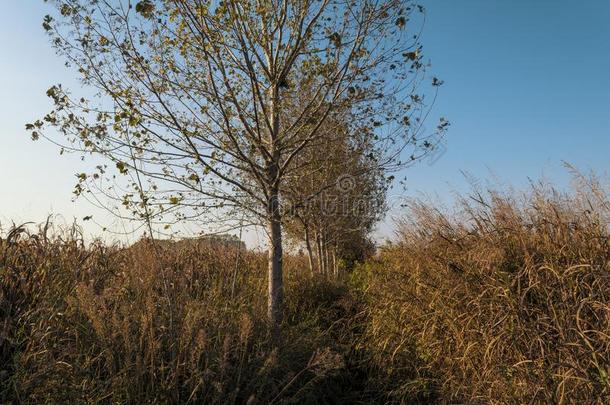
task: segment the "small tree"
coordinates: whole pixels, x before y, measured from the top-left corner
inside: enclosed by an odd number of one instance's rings
[[[118,198],[132,216],[154,223],[224,216],[231,210],[240,210],[266,227],[269,238],[269,277],[268,313],[273,337],[278,337],[283,305],[282,258],[282,182],[307,146],[321,137],[319,129],[337,107],[346,103],[384,153],[377,164],[389,169],[403,166],[406,147],[418,151],[406,160],[414,160],[432,145],[417,137],[424,112],[423,96],[415,93],[424,71],[418,37],[408,34],[407,26],[413,13],[421,9],[407,0],[261,0],[257,1],[157,0],[49,0],[57,6],[59,19],[47,15],[42,25],[51,34],[54,47],[80,73],[83,84],[96,90],[100,97],[83,98],[74,96],[58,84],[46,93],[54,100],[54,110],[42,119],[27,125],[36,139],[46,124],[58,128],[68,141],[64,148],[102,156],[110,161],[128,180],[110,189],[100,182],[110,178],[108,167],[100,164],[92,173],[80,173],[76,194],[95,188],[112,198]],[[299,100],[295,114],[286,115],[284,105],[287,100]],[[292,84],[297,82],[308,84],[306,93]]]

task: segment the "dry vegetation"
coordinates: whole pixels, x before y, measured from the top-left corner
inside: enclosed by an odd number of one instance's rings
[[[383,384],[395,399],[416,397],[455,403],[608,403],[610,391],[610,252],[608,239],[610,202],[597,181],[581,179],[578,191],[564,195],[543,184],[534,185],[528,194],[520,197],[515,192],[479,191],[461,200],[457,211],[450,215],[426,203],[411,203],[410,220],[402,222],[400,243],[387,249],[376,260],[359,270],[367,299],[369,316],[363,342],[379,364],[383,364]]]
[[[450,214],[424,202],[412,202],[409,219],[401,225],[400,240],[339,281],[311,277],[305,257],[286,257],[287,305],[283,327],[284,343],[276,350],[268,343],[265,292],[265,256],[254,252],[196,247],[170,248],[141,244],[129,249],[94,244],[85,248],[76,233],[49,238],[44,230],[33,235],[15,229],[0,244],[0,402],[183,403],[388,403],[602,403],[608,401],[610,389],[610,295],[608,230],[610,203],[595,181],[580,184],[579,191],[565,195],[539,184],[526,195],[498,192],[477,193],[461,200],[460,209]]]
[[[86,248],[75,234],[48,240],[45,232],[31,235],[14,230],[0,245],[0,309],[1,401],[71,403],[85,402],[140,403],[230,402],[266,403],[279,400],[304,400],[325,387],[323,380],[342,367],[342,359],[331,347],[336,344],[333,333],[342,323],[333,323],[334,301],[345,291],[330,282],[307,279],[297,280],[298,268],[306,268],[302,258],[288,258],[286,265],[289,276],[287,282],[289,297],[286,324],[286,344],[277,352],[267,342],[265,283],[266,256],[236,249],[189,246],[176,249],[140,244],[127,250],[95,244]]]

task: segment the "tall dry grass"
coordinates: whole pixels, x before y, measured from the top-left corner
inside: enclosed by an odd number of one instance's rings
[[[529,192],[484,190],[459,199],[457,208],[450,212],[423,201],[413,201],[400,229],[400,239],[341,280],[310,277],[305,257],[286,256],[286,304],[283,328],[284,343],[278,348],[269,343],[266,321],[266,258],[262,253],[208,246],[139,243],[129,248],[95,243],[85,246],[75,227],[64,232],[12,230],[0,241],[0,403],[405,403],[605,403],[610,401],[610,200],[600,180],[580,178],[575,191],[563,194],[544,184],[534,184]]]
[[[394,402],[480,403],[607,403],[610,399],[610,248],[609,244],[610,202],[605,185],[597,179],[578,176],[574,192],[562,193],[544,184],[535,184],[526,194],[490,189],[459,198],[458,208],[451,213],[427,202],[415,201],[410,204],[409,215],[401,222],[399,243],[383,250],[377,259],[358,269],[355,276],[366,296],[368,318],[361,342],[377,366],[377,386],[383,388]]]
[[[331,317],[341,315],[332,311],[329,303],[346,293],[337,283],[309,278],[303,258],[286,257],[288,301],[284,345],[275,349],[267,340],[265,286],[266,259],[263,254],[228,248],[189,246],[179,248],[141,243],[127,249],[95,243],[86,247],[76,231],[51,238],[47,230],[32,234],[16,227],[0,244],[0,402],[33,403],[263,403],[307,400],[326,387],[325,382],[343,369],[342,353],[336,352],[332,335],[338,326]]]

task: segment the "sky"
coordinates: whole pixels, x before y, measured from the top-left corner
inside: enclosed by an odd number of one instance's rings
[[[424,53],[432,62],[431,72],[446,82],[441,88],[429,122],[431,129],[439,116],[447,117],[451,124],[442,153],[405,171],[407,190],[401,196],[425,194],[449,203],[453,192],[468,188],[464,172],[483,180],[492,177],[521,188],[531,179],[545,178],[563,187],[568,184],[569,174],[561,165],[565,160],[582,170],[604,174],[609,170],[610,129],[610,0],[569,1],[565,0],[422,0],[427,10],[423,39]],[[75,218],[83,225],[86,236],[111,240],[116,236],[103,234],[102,229],[92,222],[82,223],[83,216],[93,215],[97,223],[119,227],[124,226],[82,200],[72,201],[75,174],[89,167],[73,156],[60,156],[57,147],[45,141],[32,142],[23,125],[42,116],[52,107],[44,92],[53,84],[60,83],[74,90],[80,89],[73,72],[65,68],[62,60],[55,55],[41,26],[42,17],[50,11],[42,0],[4,0],[0,18],[0,224],[4,230],[13,222],[40,222],[53,213],[58,222],[71,223]],[[391,237],[395,213],[391,213],[377,232],[379,238]],[[250,247],[261,244],[261,236],[249,232],[245,240]]]

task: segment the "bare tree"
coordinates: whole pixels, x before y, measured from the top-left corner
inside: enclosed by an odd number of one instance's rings
[[[54,109],[42,119],[27,125],[33,137],[46,136],[45,125],[57,127],[68,142],[60,142],[65,149],[108,158],[126,181],[115,182],[114,168],[99,164],[92,173],[80,173],[76,193],[88,192],[95,198],[108,197],[116,199],[129,211],[128,216],[167,226],[172,221],[226,219],[231,210],[239,210],[266,227],[269,238],[269,280],[268,313],[273,337],[279,337],[283,303],[282,261],[282,181],[300,170],[295,163],[306,148],[324,136],[319,129],[337,107],[346,105],[384,154],[376,157],[378,165],[391,171],[421,156],[433,144],[418,137],[426,110],[423,97],[416,91],[425,74],[418,34],[407,29],[413,14],[424,10],[407,0],[268,0],[248,1],[226,0],[49,0],[58,7],[57,17],[47,16],[43,23],[60,55],[81,74],[83,84],[96,90],[98,96],[87,98],[72,95],[59,84],[50,88],[47,94],[54,100]],[[283,104],[289,100],[299,107],[287,115]],[[292,83],[308,86],[306,92]]]

